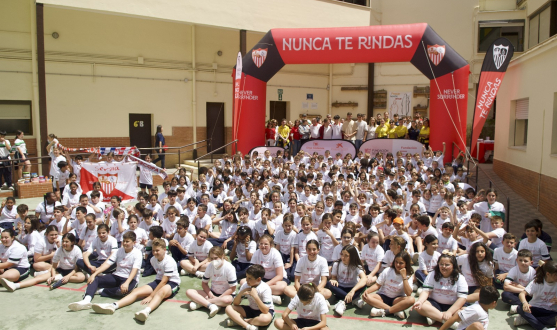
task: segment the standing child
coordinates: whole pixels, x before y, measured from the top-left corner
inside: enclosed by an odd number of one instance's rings
[[[234,299],[233,304],[226,307],[226,313],[229,318],[226,323],[230,327],[235,325],[239,325],[248,330],[256,330],[261,326],[267,326],[272,322],[274,314],[274,305],[273,305],[271,288],[262,280],[265,274],[265,269],[260,265],[253,264],[246,271],[246,282],[240,288],[238,293]],[[241,306],[241,301],[245,295],[249,302],[249,306]]]
[[[134,247],[136,239],[134,232],[128,232],[123,235],[122,247],[118,249],[117,253],[101,265],[90,277],[88,281],[88,285],[83,300],[69,304],[68,308],[73,311],[78,311],[92,308],[91,302],[98,289],[101,288],[101,296],[106,297],[119,297],[128,293],[134,290],[139,280],[139,272],[142,262],[142,255],[140,251]],[[98,277],[97,275],[109,269],[112,264],[118,264],[114,273]]]
[[[334,308],[335,312],[342,316],[346,309],[346,304],[353,302],[352,303],[356,306],[361,301],[360,296],[363,292],[366,286],[367,279],[359,256],[358,250],[352,245],[346,245],[342,250],[340,259],[333,264],[330,280],[327,282],[326,286],[339,301]]]
[[[318,292],[316,287],[312,282],[301,286],[296,295],[289,304],[287,309],[282,314],[282,319],[275,320],[274,324],[277,329],[282,330],[311,329],[322,330],[326,330],[330,329],[326,326],[327,316],[329,310],[327,302],[321,293]],[[291,319],[289,316],[293,310],[299,315],[296,319]]]
[[[509,271],[504,281],[504,291],[502,294],[502,301],[511,305],[509,313],[511,315],[518,313],[517,309],[521,303],[518,295],[527,287],[530,282],[534,281],[537,272],[531,267],[532,261],[532,252],[524,249],[517,252],[517,256],[516,265]]]
[[[456,323],[456,330],[472,329],[482,329],[487,330],[489,319],[488,311],[495,308],[500,295],[496,288],[492,286],[481,287],[479,295],[479,301],[455,314],[443,324],[440,330],[446,330],[453,327]],[[555,322],[553,319],[553,325]]]
[[[210,249],[208,260],[210,260],[202,280],[202,290],[188,289],[185,294],[192,300],[189,306],[192,311],[203,307],[209,308],[209,317],[215,316],[222,307],[229,306],[233,300],[232,294],[235,292],[237,284],[235,269],[225,258],[224,250],[220,247],[216,246]],[[209,281],[211,285],[209,288]]]
[[[153,256],[150,261],[153,267],[157,272],[155,280],[133,291],[128,295],[118,301],[113,303],[93,304],[92,308],[96,313],[112,315],[118,309],[132,304],[139,299],[142,299],[141,304],[148,306],[140,311],[135,313],[135,319],[141,322],[145,322],[151,312],[157,308],[162,303],[164,299],[170,299],[176,295],[179,290],[179,286],[181,281],[178,273],[176,264],[172,258],[166,254],[166,242],[161,239],[154,239],[152,246]]]

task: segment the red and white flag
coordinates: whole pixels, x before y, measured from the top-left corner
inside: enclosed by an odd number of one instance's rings
[[[80,184],[84,193],[93,190],[93,183],[100,182],[104,198],[103,202],[109,202],[112,196],[119,196],[123,200],[137,199],[137,192],[136,163],[108,163],[104,162],[94,163],[83,162],[82,164]]]

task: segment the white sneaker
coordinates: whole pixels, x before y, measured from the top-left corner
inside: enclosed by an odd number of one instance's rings
[[[282,303],[282,301],[281,296],[276,295],[272,295],[272,300],[273,304],[277,305],[281,305]]]
[[[135,319],[136,319],[141,322],[145,322],[147,319],[149,315],[149,312],[145,309],[144,309],[140,311],[135,313]]]
[[[385,310],[383,309],[372,308],[371,311],[370,316],[376,317],[379,316],[384,317],[385,315]]]
[[[418,288],[416,292],[417,292],[417,295],[419,295],[423,292],[423,288]]]
[[[72,303],[68,305],[68,308],[73,311],[79,311],[89,309],[91,309],[92,304],[91,302],[87,302],[83,300],[81,301]]]
[[[140,270],[140,274],[143,274],[144,270],[144,268],[141,268]]]
[[[358,308],[360,309],[364,307],[365,305],[365,301],[363,299],[359,298],[359,299],[354,301],[354,305]]]
[[[203,278],[204,274],[204,272],[198,271],[196,271],[195,275],[199,278]]]
[[[346,309],[346,305],[344,301],[340,300],[335,306],[334,311],[341,316],[342,316]]]
[[[85,272],[83,272],[83,273],[85,277],[85,281],[87,282],[90,277],[90,274],[89,274]]]
[[[214,304],[211,304],[209,308],[209,317],[211,318],[213,317],[219,312],[220,308],[220,307]]]
[[[182,276],[186,276],[187,274],[187,272],[183,269],[180,270],[180,275]]]
[[[56,274],[55,278],[54,276],[54,281],[59,281],[64,277],[60,274]]]
[[[246,328],[246,330],[258,330],[258,327],[254,325],[249,324]]]
[[[97,289],[95,292],[96,295],[100,295],[103,291],[104,290],[102,287],[101,289]]]
[[[106,314],[110,315],[114,314],[114,313],[116,309],[114,305],[110,303],[101,303],[99,304],[92,304],[92,309],[96,312],[94,313],[102,314]]]
[[[514,324],[515,326],[524,325],[528,324],[528,321],[521,316],[519,315],[514,318]]]
[[[191,310],[196,310],[202,307],[202,305],[192,301],[189,306]]]
[[[230,250],[226,249],[225,248],[224,252],[227,257],[230,253]]]
[[[450,329],[456,330],[459,326],[460,324],[458,322],[454,322],[453,325],[451,325]]]
[[[0,284],[10,292],[14,292],[16,289],[15,283],[12,282],[4,278],[0,278]]]
[[[405,311],[401,311],[396,313],[395,312],[395,316],[401,319],[406,319],[406,315]]]
[[[412,257],[412,261],[414,265],[417,265],[419,260],[419,253],[415,252]]]
[[[419,289],[417,285],[418,284],[413,284],[412,288],[413,292],[415,292]]]
[[[328,309],[330,309],[331,308],[330,303],[327,299],[326,302]]]
[[[50,270],[46,270],[44,271],[37,271],[34,273],[34,277],[37,277],[41,275],[46,274],[50,272]]]
[[[226,322],[226,326],[228,327],[232,327],[237,325],[232,319],[228,318],[227,318],[225,322]]]
[[[426,320],[429,326],[433,325],[436,321],[428,317],[426,317]]]
[[[509,315],[513,315],[518,313],[517,311],[518,305],[513,305],[510,307],[509,314]]]

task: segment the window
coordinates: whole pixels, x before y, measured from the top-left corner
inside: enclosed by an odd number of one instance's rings
[[[514,132],[514,146],[527,146],[528,123],[529,99],[515,100],[515,109]]]
[[[0,100],[0,120],[1,122],[0,129],[6,131],[8,135],[15,135],[16,131],[19,130],[23,131],[26,135],[32,135],[32,118],[31,101],[14,101]]]
[[[369,3],[368,0],[337,0],[343,2],[350,3],[363,6],[369,7]]]
[[[535,46],[544,41],[553,35],[557,34],[557,2],[553,0],[541,8],[529,17],[529,36],[528,47],[531,48]]]
[[[524,32],[525,20],[498,20],[496,21],[479,21],[479,30],[478,53],[487,52],[491,44],[499,37],[506,37],[513,45],[516,52],[523,52],[524,36]]]

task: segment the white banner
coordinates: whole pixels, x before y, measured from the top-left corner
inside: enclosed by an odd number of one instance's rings
[[[111,196],[119,196],[123,200],[136,199],[137,195],[137,190],[136,163],[110,163],[102,162],[96,163],[82,162],[81,179],[80,184],[84,194],[93,189],[93,182],[100,182],[104,198],[103,202],[110,202]]]
[[[302,145],[301,150],[311,155],[316,152],[320,155],[325,155],[325,151],[330,151],[330,156],[334,159],[336,154],[341,153],[343,158],[348,152],[352,157],[353,160],[356,156],[356,148],[354,144],[348,141],[344,140],[310,140]]]
[[[412,116],[412,108],[411,110],[412,102],[412,92],[390,92],[388,99],[388,106],[390,117],[391,119],[394,114],[398,114],[400,116]]]
[[[258,154],[258,158],[264,157],[263,156],[265,151],[268,150],[270,151],[270,155],[273,157],[275,157],[278,150],[282,151],[282,156],[284,156],[284,153],[285,149],[281,147],[267,146],[263,146],[261,147],[256,147],[252,149],[249,153],[250,153],[250,158],[252,157],[254,152],[256,151]]]
[[[368,140],[362,144],[359,150],[365,153],[369,153],[371,157],[375,157],[375,156],[379,151],[384,155],[390,151],[394,156],[400,150],[404,156],[408,153],[414,154],[422,152],[422,148],[423,144],[413,140],[401,139],[375,139],[373,140]]]

